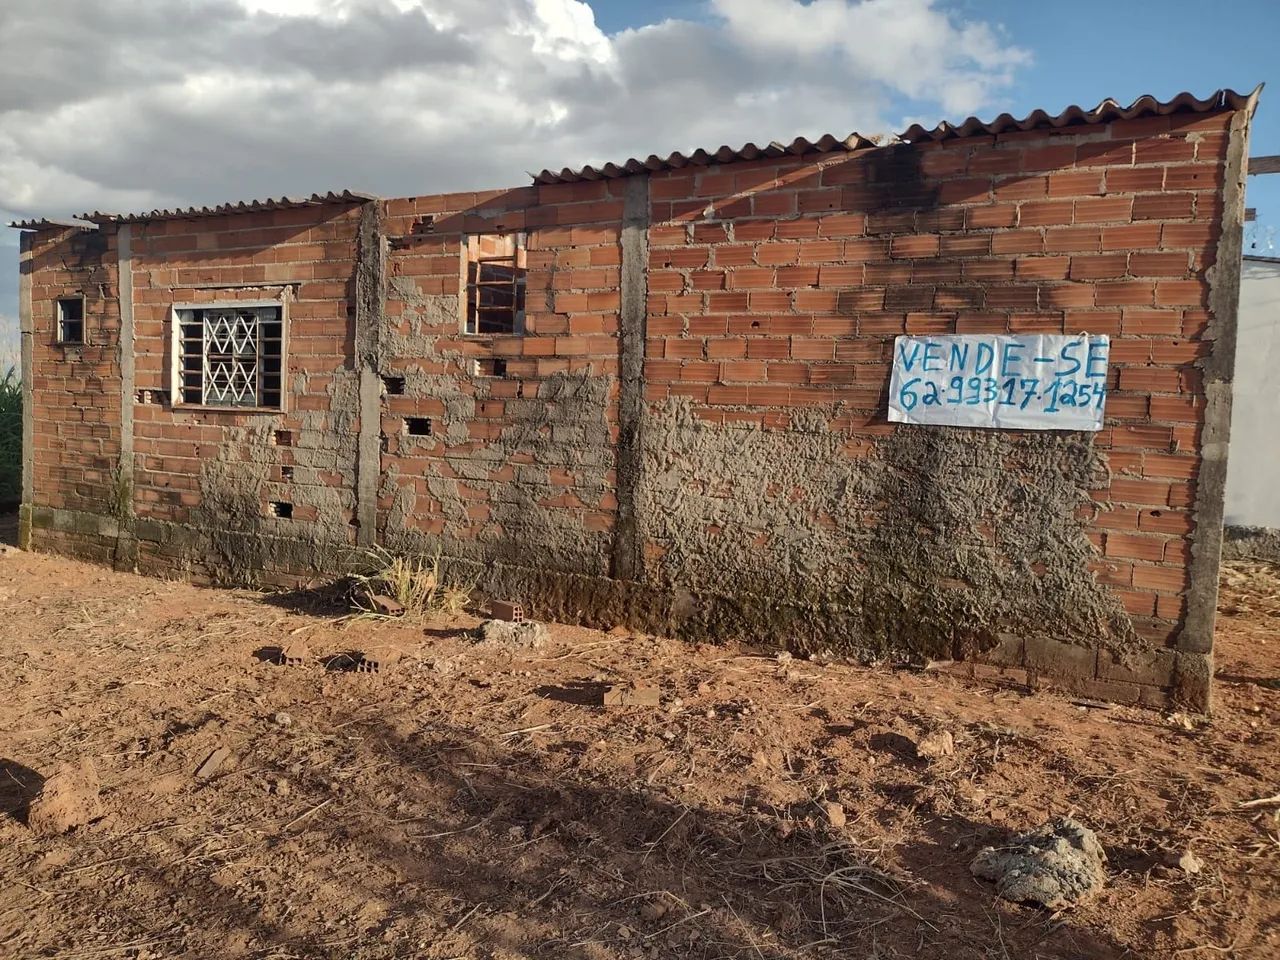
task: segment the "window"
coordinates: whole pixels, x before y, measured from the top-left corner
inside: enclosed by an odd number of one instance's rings
[[[520,334],[524,333],[526,272],[527,266],[524,233],[497,235],[473,235],[467,238],[466,306],[465,331],[469,334]]]
[[[175,365],[174,391],[176,403],[191,405],[281,408],[283,399],[284,365],[284,333],[283,310],[281,303],[229,303],[174,307]]]
[[[67,344],[81,344],[85,343],[84,334],[84,310],[85,302],[83,297],[75,297],[59,298],[56,302],[56,342]]]

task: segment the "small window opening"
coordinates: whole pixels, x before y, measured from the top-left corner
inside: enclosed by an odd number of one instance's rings
[[[286,465],[280,468],[281,479],[284,481],[290,481],[294,479],[294,467]]]
[[[432,436],[432,422],[430,418],[409,417],[405,419],[407,433],[411,436]]]
[[[176,310],[175,332],[179,382],[176,400],[191,405],[280,408],[282,404],[284,372],[283,365],[284,326],[281,306],[249,306],[227,303]]]
[[[502,358],[486,358],[474,361],[473,375],[487,377],[505,377],[507,372],[507,360]]]
[[[273,439],[273,445],[287,447],[292,446],[292,432],[287,430],[278,430],[274,432]]]
[[[527,265],[525,233],[470,235],[467,242],[466,305],[465,331],[469,334],[523,334],[525,322],[525,296]]]
[[[57,342],[67,344],[84,344],[84,301],[83,297],[59,298],[56,303],[57,327],[56,332]]]
[[[291,519],[293,515],[293,503],[278,501],[274,501],[269,504],[271,515],[283,519]]]
[[[405,377],[382,377],[385,390],[388,395],[403,395],[405,391]]]

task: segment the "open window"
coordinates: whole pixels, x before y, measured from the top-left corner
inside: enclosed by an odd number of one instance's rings
[[[525,325],[526,237],[524,233],[472,235],[467,238],[466,253],[466,301],[465,332],[469,334],[523,334]]]
[[[56,342],[61,344],[78,345],[85,343],[85,301],[83,296],[70,296],[56,299],[56,326],[55,330]]]
[[[249,303],[237,302],[197,305],[176,305],[173,311],[174,361],[173,400],[174,405],[246,408],[283,409],[285,366],[285,324],[284,305],[278,301]]]

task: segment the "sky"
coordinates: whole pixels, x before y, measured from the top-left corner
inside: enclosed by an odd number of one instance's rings
[[[1167,99],[1186,89],[1201,97],[1225,85],[1243,92],[1268,81],[1255,122],[1251,155],[1280,154],[1280,2],[1245,0],[1213,6],[1181,0],[1077,0],[1065,4],[1012,0],[200,0],[0,0],[0,220],[101,211],[125,212],[351,188],[391,196],[520,185],[530,172],[697,148],[818,136],[901,132],[910,124],[1095,105],[1108,96],[1126,104],[1144,93]],[[1252,252],[1280,257],[1280,175],[1250,178],[1247,204],[1259,212],[1245,239]],[[0,348],[15,335],[17,306],[17,231],[0,229]]]

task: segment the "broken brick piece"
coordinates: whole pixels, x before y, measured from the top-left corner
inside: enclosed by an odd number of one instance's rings
[[[282,666],[302,666],[311,661],[311,653],[309,648],[305,643],[293,642],[282,647],[277,657],[277,663]]]
[[[522,605],[514,602],[500,601],[491,601],[490,606],[490,614],[492,619],[521,623],[525,621],[526,617]]]
[[[656,707],[661,705],[659,688],[649,684],[628,684],[608,687],[603,694],[601,703],[605,706],[633,706]]]
[[[384,673],[397,663],[402,657],[401,651],[392,649],[364,652],[357,661],[354,668],[356,672],[367,673]]]
[[[381,616],[394,617],[404,616],[405,611],[404,606],[394,599],[385,595],[375,594],[369,594],[368,600],[373,611]]]

